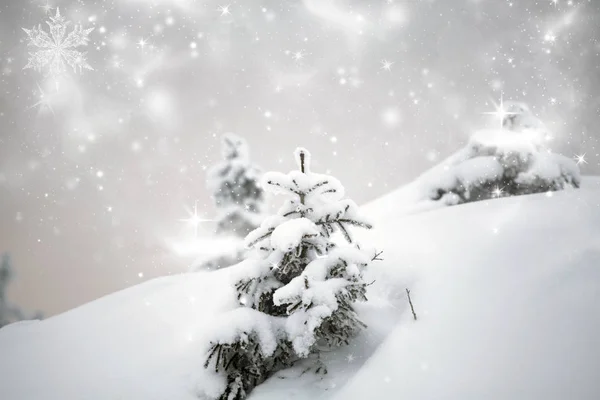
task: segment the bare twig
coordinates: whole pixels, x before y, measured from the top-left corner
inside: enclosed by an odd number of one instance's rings
[[[412,301],[410,295],[410,291],[407,287],[406,290],[406,291],[408,299],[410,305],[414,320],[416,321],[417,320],[417,316],[414,309]]]
[[[372,261],[382,261],[383,259],[379,257],[383,252],[384,251],[378,251],[380,252],[376,252],[376,253],[371,260]]]

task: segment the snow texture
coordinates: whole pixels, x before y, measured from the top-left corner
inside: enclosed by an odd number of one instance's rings
[[[319,231],[316,225],[310,220],[306,218],[297,218],[299,219],[290,220],[283,222],[274,229],[271,235],[271,245],[276,249],[282,252],[287,252],[299,246],[303,238],[308,237],[313,237],[318,235]]]
[[[215,270],[231,266],[236,264],[243,260],[246,255],[247,251],[242,241],[239,237],[230,235],[216,235],[212,237],[204,237],[194,241],[198,249],[194,252],[197,254],[190,266],[190,271]]]
[[[329,368],[326,376],[305,372],[310,360],[280,372],[254,390],[249,400],[311,399],[354,400],[388,398],[463,400],[468,399],[597,399],[600,395],[600,382],[596,377],[600,366],[600,235],[600,178],[584,178],[579,191],[560,191],[549,197],[543,194],[486,201],[410,215],[380,211],[389,204],[406,202],[405,192],[397,191],[362,208],[377,228],[360,234],[359,238],[383,245],[384,261],[372,264],[366,272],[369,302],[356,305],[360,317],[370,326],[351,345],[332,352],[323,352],[320,359]],[[3,400],[59,399],[64,400],[100,400],[126,398],[130,400],[198,400],[198,392],[208,395],[221,393],[223,383],[217,375],[199,365],[215,326],[223,326],[229,312],[238,308],[232,284],[250,271],[258,275],[264,267],[247,262],[221,271],[180,275],[153,280],[111,295],[45,321],[13,324],[0,329],[0,371]],[[403,290],[408,287],[419,319],[414,322]],[[318,280],[325,268],[316,264],[309,276]]]
[[[251,308],[242,307],[225,314],[224,318],[220,320],[218,324],[211,328],[210,343],[231,344],[242,338],[243,341],[247,341],[248,332],[252,332],[257,333],[261,351],[264,356],[268,356],[272,355],[276,348],[277,342],[277,319],[266,314],[257,311]]]

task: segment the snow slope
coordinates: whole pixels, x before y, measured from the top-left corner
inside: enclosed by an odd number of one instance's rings
[[[413,262],[413,268],[418,271],[411,292],[419,318],[415,323],[407,312],[385,341],[335,399],[395,398],[424,399],[599,399],[600,393],[600,250],[600,180],[587,178],[582,190],[509,198],[448,208],[404,218],[397,237],[386,240],[387,248]],[[402,272],[394,274],[400,279]]]
[[[369,273],[375,283],[369,287],[370,302],[360,306],[360,314],[370,327],[352,345],[323,357],[330,372],[323,377],[304,371],[313,361],[280,373],[253,391],[251,399],[422,399],[600,399],[600,254],[600,178],[585,178],[580,190],[493,200],[405,215],[393,206],[402,202],[410,209],[407,199],[391,194],[364,207],[377,226],[363,238],[383,250],[385,260],[374,265]],[[197,399],[197,392],[211,388],[210,374],[203,370],[206,327],[218,323],[223,312],[236,306],[231,284],[242,265],[228,269],[160,278],[108,296],[42,322],[22,322],[0,329],[0,400],[130,400]],[[413,322],[404,289],[409,286],[419,320]]]

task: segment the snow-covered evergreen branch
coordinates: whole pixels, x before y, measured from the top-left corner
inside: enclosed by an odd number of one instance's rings
[[[363,270],[381,254],[364,251],[352,240],[351,231],[354,226],[371,230],[372,225],[361,216],[355,203],[344,199],[344,189],[337,179],[310,172],[310,154],[305,149],[298,149],[295,154],[300,169],[287,174],[267,173],[263,181],[266,189],[289,196],[277,214],[265,219],[261,225],[246,236],[246,245],[256,250],[258,258],[246,261],[244,267],[248,274],[239,280],[235,286],[241,306],[215,335],[208,352],[205,367],[214,366],[216,371],[225,375],[227,384],[219,400],[240,400],[245,398],[251,390],[279,369],[287,367],[296,360],[319,352],[319,347],[325,346],[334,347],[346,344],[362,329],[366,327],[355,312],[353,304],[358,301],[366,301],[366,284],[362,277]],[[337,243],[330,235],[339,231],[348,243]]]

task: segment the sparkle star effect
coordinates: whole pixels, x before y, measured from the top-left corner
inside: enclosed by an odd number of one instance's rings
[[[582,155],[575,155],[574,158],[576,161],[577,165],[583,164],[587,164],[587,161],[585,159],[585,154],[580,154]]]
[[[148,38],[144,38],[142,37],[137,43],[138,47],[142,50],[144,50],[146,46],[152,47],[151,46],[151,44],[149,42]]]
[[[113,59],[111,63],[111,66],[116,69],[120,69],[123,68],[124,64],[124,61],[117,56],[113,56]]]
[[[46,14],[52,9],[52,7],[47,0],[46,4],[41,5],[37,6],[42,9],[43,9]]]
[[[503,97],[501,93],[500,101],[499,105],[494,102],[495,109],[497,110],[490,112],[486,112],[483,114],[491,115],[497,119],[499,120],[500,129],[501,128],[502,128],[506,117],[509,116],[519,114],[514,112],[509,112],[505,109],[503,101]]]
[[[221,16],[231,15],[231,13],[229,9],[230,7],[230,5],[226,5],[228,6],[219,6],[217,10],[221,12]]]
[[[556,36],[551,32],[547,32],[544,37],[544,41],[548,42],[553,43],[556,41]]]
[[[492,192],[492,193],[494,197],[501,197],[501,196],[503,192],[503,188],[497,187],[496,186]]]
[[[94,70],[87,62],[85,52],[81,52],[73,49],[82,46],[86,46],[89,41],[88,35],[95,28],[83,29],[81,25],[74,25],[73,30],[66,36],[66,31],[69,24],[60,13],[59,8],[57,8],[55,17],[49,16],[50,21],[45,21],[49,27],[49,34],[43,30],[41,24],[31,29],[22,28],[28,36],[28,46],[37,48],[35,52],[29,53],[29,57],[28,62],[24,69],[30,68],[42,73],[43,69],[47,68],[46,76],[57,76],[66,72],[66,65],[70,66],[74,72],[82,73],[82,69]]]
[[[380,68],[386,71],[391,71],[391,68],[394,63],[384,59],[384,60],[381,61],[382,67]]]
[[[190,217],[185,219],[180,219],[180,221],[185,222],[194,227],[195,235],[196,239],[198,236],[198,231],[199,225],[203,222],[213,221],[209,219],[202,219],[198,213],[197,206],[197,201],[194,206],[194,210],[193,213],[190,213]]]
[[[37,85],[39,92],[39,99],[36,103],[29,107],[29,109],[40,106],[40,110],[46,108],[50,110],[53,115],[55,115],[54,111],[51,104],[51,98],[48,96],[46,94],[39,84],[37,84]]]
[[[298,51],[293,54],[294,61],[298,61],[304,58],[304,55],[302,51]]]

